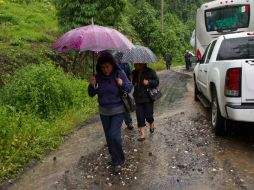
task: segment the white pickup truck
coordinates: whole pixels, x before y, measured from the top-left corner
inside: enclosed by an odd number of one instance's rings
[[[225,135],[228,124],[233,121],[250,122],[254,122],[254,32],[244,32],[246,33],[229,34],[221,36],[216,40],[212,41],[207,48],[202,59],[197,64],[194,70],[195,100],[200,100],[204,105],[211,106],[212,127],[214,128],[216,135]]]

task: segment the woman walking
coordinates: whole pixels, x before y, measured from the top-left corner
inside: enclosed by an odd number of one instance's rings
[[[148,122],[150,131],[152,134],[155,130],[153,113],[154,106],[154,102],[150,97],[148,90],[150,88],[156,88],[159,84],[159,79],[157,76],[155,71],[150,68],[149,69],[145,63],[136,63],[134,64],[135,70],[132,72],[133,80],[132,82],[134,86],[134,96],[137,107],[136,112],[137,119],[140,136],[138,139],[140,141],[144,141],[145,139],[145,130],[146,122]]]
[[[125,159],[122,147],[121,131],[121,127],[124,119],[125,108],[120,96],[120,88],[128,92],[131,92],[132,85],[124,72],[120,70],[115,60],[112,55],[108,52],[102,52],[99,57],[97,62],[96,69],[97,73],[95,77],[91,77],[90,82],[88,89],[89,96],[94,97],[92,96],[98,95],[99,111],[100,116],[106,139],[108,147],[108,150],[111,156],[114,167],[114,172],[116,173],[120,172],[122,163],[124,163]]]

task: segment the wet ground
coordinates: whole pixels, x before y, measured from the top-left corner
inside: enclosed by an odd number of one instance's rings
[[[222,190],[254,189],[254,128],[253,124],[236,123],[227,137],[221,138],[215,137],[211,129],[210,124],[209,110],[204,109],[199,103],[193,100],[193,80],[190,73],[180,69],[176,71],[163,71],[159,73],[163,97],[156,104],[155,108],[156,128],[156,132],[152,136],[147,128],[147,139],[141,143],[137,141],[138,133],[137,129],[130,131],[123,126],[122,134],[126,159],[122,172],[118,175],[113,175],[109,156],[105,144],[104,135],[98,117],[84,124],[67,139],[65,144],[57,151],[53,152],[42,161],[31,168],[28,168],[13,185],[9,186],[8,190],[59,190],[108,189],[165,189],[180,190],[184,189],[191,190],[206,190],[215,189]]]

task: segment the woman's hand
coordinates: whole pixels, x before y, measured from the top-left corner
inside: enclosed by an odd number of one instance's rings
[[[95,76],[92,76],[90,79],[90,83],[94,88],[96,84],[96,80]]]
[[[144,80],[143,83],[144,86],[148,86],[149,85],[149,81],[148,80]]]
[[[117,77],[116,82],[118,86],[122,86],[123,84],[123,80],[119,78],[118,79]]]

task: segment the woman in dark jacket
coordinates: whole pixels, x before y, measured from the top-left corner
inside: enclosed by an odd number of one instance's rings
[[[98,95],[99,110],[100,116],[104,131],[108,147],[109,152],[112,157],[112,161],[114,165],[114,172],[118,173],[121,169],[121,165],[124,163],[125,159],[122,147],[121,131],[121,127],[123,122],[125,110],[123,103],[120,96],[119,88],[123,88],[124,91],[130,92],[132,88],[132,85],[123,71],[120,70],[115,60],[112,55],[108,52],[102,52],[99,57],[97,62],[96,69],[97,72],[96,76],[90,79],[90,83],[88,89],[89,96],[93,97],[96,95]]]
[[[146,64],[140,63],[135,63],[134,65],[135,69],[132,73],[133,78],[132,82],[134,86],[134,96],[137,107],[136,112],[137,120],[140,134],[140,138],[137,140],[141,141],[145,140],[145,132],[146,120],[149,124],[150,132],[153,133],[155,128],[154,126],[154,122],[153,111],[154,103],[152,99],[150,97],[148,92],[148,88],[156,88],[159,84],[159,79],[157,76],[155,71],[150,68],[148,68]]]

